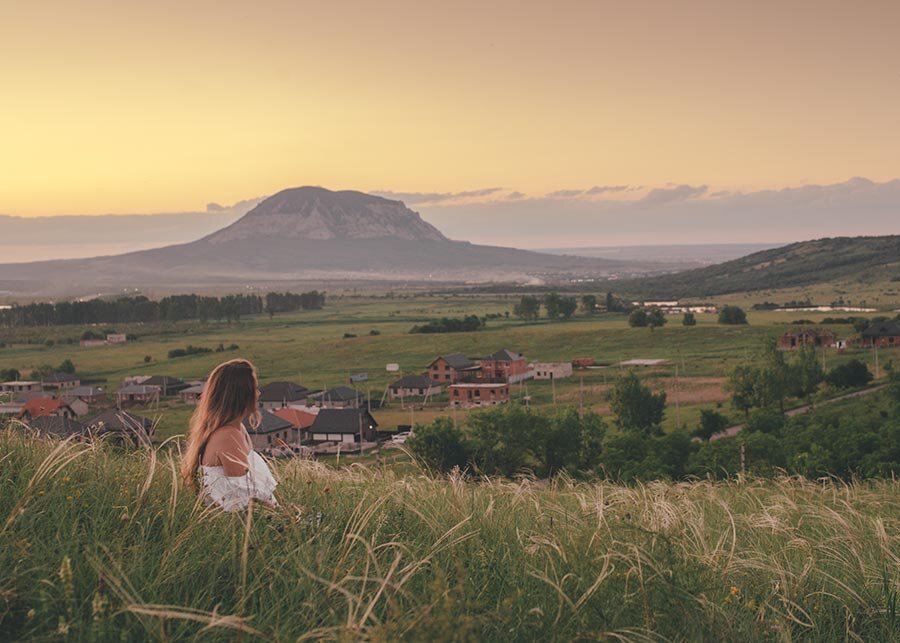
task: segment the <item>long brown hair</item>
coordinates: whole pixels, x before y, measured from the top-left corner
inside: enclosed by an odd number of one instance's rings
[[[181,474],[184,484],[190,487],[194,486],[194,478],[199,465],[202,451],[213,432],[225,425],[249,416],[249,422],[254,429],[260,423],[260,413],[258,407],[258,380],[256,370],[251,362],[241,359],[233,359],[220,364],[210,373],[199,401],[190,421],[187,443],[182,463]]]

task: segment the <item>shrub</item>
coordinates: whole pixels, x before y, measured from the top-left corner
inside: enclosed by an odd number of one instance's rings
[[[848,388],[864,386],[870,382],[873,378],[866,365],[861,361],[856,358],[846,363],[831,369],[825,378],[826,382],[838,388]]]
[[[726,305],[720,312],[718,318],[718,323],[729,325],[740,325],[748,323],[745,311],[740,307],[732,305]]]
[[[168,352],[168,356],[170,359],[187,356],[201,354],[211,353],[213,349],[197,346],[189,345],[183,349],[173,349]]]

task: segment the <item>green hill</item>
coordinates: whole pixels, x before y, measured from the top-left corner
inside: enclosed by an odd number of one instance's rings
[[[620,289],[632,295],[654,298],[698,297],[769,289],[805,286],[841,280],[857,280],[861,282],[887,281],[900,278],[900,235],[884,236],[826,238],[798,243],[754,253],[738,259],[707,267],[649,278],[621,282]]]

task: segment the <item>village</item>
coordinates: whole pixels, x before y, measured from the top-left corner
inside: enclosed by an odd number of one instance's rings
[[[385,370],[398,376],[382,390],[372,391],[368,386],[369,372],[350,373],[347,384],[318,390],[287,379],[262,383],[259,393],[260,422],[257,427],[245,422],[255,449],[271,456],[312,456],[360,452],[382,447],[389,448],[403,444],[415,425],[416,412],[428,409],[446,414],[511,403],[530,405],[529,381],[550,383],[555,401],[555,383],[583,372],[605,368],[590,357],[574,357],[568,361],[532,361],[519,352],[503,348],[480,358],[458,353],[439,354],[417,371],[400,376],[400,364],[386,364]],[[108,435],[141,443],[154,440],[155,421],[140,414],[177,404],[194,407],[203,395],[205,375],[189,378],[162,374],[126,376],[115,390],[84,381],[76,374],[55,372],[38,379],[0,382],[0,417],[14,418],[40,432],[63,437],[73,435]],[[840,340],[833,330],[813,326],[792,328],[778,336],[777,346],[788,352],[805,347],[843,351],[850,346],[873,349],[877,359],[877,349],[900,346],[900,323],[889,321],[872,324],[855,338]],[[653,367],[667,363],[666,359],[634,358],[614,364],[620,368]],[[391,417],[410,418],[390,425],[377,419],[388,411]],[[123,334],[94,341],[111,344],[126,342]]]

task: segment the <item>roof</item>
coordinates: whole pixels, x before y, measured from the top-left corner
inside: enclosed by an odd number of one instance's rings
[[[900,325],[896,322],[888,321],[886,322],[881,322],[871,325],[862,332],[862,337],[869,337],[900,336]]]
[[[510,385],[506,382],[480,382],[476,383],[459,383],[451,384],[450,388],[496,388],[507,387]]]
[[[502,349],[487,357],[486,360],[497,361],[517,361],[524,358],[522,355],[507,349]]]
[[[161,391],[161,385],[151,385],[141,384],[139,385],[130,385],[120,388],[117,392],[117,394],[137,394],[141,395],[148,394],[158,395]]]
[[[325,391],[322,395],[322,399],[329,401],[347,401],[358,400],[364,398],[364,394],[352,388],[345,386],[341,386]]]
[[[85,433],[86,429],[85,425],[69,418],[60,416],[41,416],[31,420],[27,423],[31,428],[39,431],[45,433],[64,437],[75,434],[81,435]]]
[[[321,409],[316,418],[311,428],[312,432],[333,433],[358,434],[361,427],[377,428],[378,424],[366,408],[358,409]]]
[[[293,425],[287,421],[267,410],[260,410],[261,420],[259,426],[254,429],[251,425],[248,418],[244,418],[244,424],[248,432],[252,434],[264,434],[287,429],[292,429]]]
[[[149,419],[120,410],[113,409],[104,412],[93,418],[85,423],[87,427],[100,433],[113,432],[133,432],[138,429],[143,429],[148,433],[152,431],[154,423]]]
[[[70,408],[67,403],[63,400],[47,397],[41,397],[28,400],[23,404],[21,414],[27,414],[34,418],[47,415],[51,415],[63,408]]]
[[[441,385],[439,383],[426,376],[420,375],[407,375],[397,380],[390,385],[390,388],[395,389],[408,388],[425,389]]]
[[[37,381],[25,380],[14,380],[1,383],[0,382],[0,386],[29,386],[38,385],[41,383]]]
[[[60,372],[58,372],[42,377],[42,384],[50,384],[76,381],[80,381],[79,377],[72,374]]]
[[[451,368],[459,370],[477,367],[476,363],[465,355],[457,353],[457,354],[442,355],[431,362],[433,364],[442,358]]]
[[[203,393],[205,386],[206,385],[200,384],[196,385],[190,386],[180,391],[181,394],[195,394],[199,395]]]
[[[90,397],[102,395],[104,394],[104,389],[99,387],[83,386],[77,386],[62,392],[61,395],[64,397]]]
[[[162,387],[165,389],[176,387],[186,388],[188,386],[180,378],[162,375],[153,375],[140,383],[146,386],[153,385]]]
[[[293,401],[307,398],[308,393],[308,389],[298,384],[287,381],[275,381],[260,387],[260,401],[267,402]]]
[[[273,412],[273,414],[286,421],[296,428],[301,429],[307,429],[315,422],[316,414],[292,408],[282,408]]]

